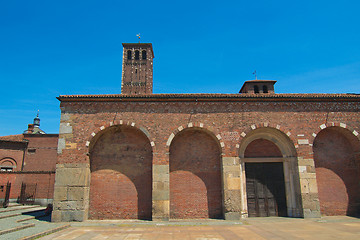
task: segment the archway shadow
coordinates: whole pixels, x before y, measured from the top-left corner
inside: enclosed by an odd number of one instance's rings
[[[360,218],[360,189],[359,185],[360,181],[360,161],[360,155],[359,157],[360,145],[359,141],[349,130],[338,127],[329,127],[319,132],[314,141],[313,149],[315,166],[318,173],[323,168],[328,170],[328,175],[334,173],[340,179],[337,184],[341,185],[339,181],[341,181],[346,188],[346,192],[348,200],[346,210],[332,211],[323,209],[324,213],[330,215],[345,215]],[[322,183],[319,174],[318,181],[320,188]],[[326,182],[328,178],[335,179],[336,177],[327,176]],[[326,191],[319,189],[319,196],[321,191]],[[319,201],[325,201],[324,198]],[[323,208],[325,203],[322,203]]]
[[[221,151],[218,142],[208,133],[199,129],[194,128],[190,129],[184,130],[175,136],[170,146],[170,185],[172,188],[170,189],[171,213],[172,214],[173,195],[172,194],[175,186],[172,186],[172,179],[176,171],[179,174],[181,170],[184,172],[183,176],[186,176],[186,172],[190,173],[198,178],[204,184],[206,189],[207,209],[208,218],[219,219],[223,219],[222,198],[221,161]],[[185,182],[188,179],[184,179]],[[203,211],[200,208],[199,211]]]
[[[102,186],[109,191],[113,191],[121,197],[121,202],[116,201],[116,199],[112,199],[114,203],[109,203],[124,211],[122,216],[131,219],[151,220],[152,216],[152,150],[149,139],[139,130],[135,128],[126,126],[116,126],[110,128],[99,137],[93,146],[90,153],[90,169],[92,174],[101,170],[112,170],[114,179],[124,179],[124,181],[119,183],[108,183],[112,186]],[[136,205],[137,212],[135,217],[133,213],[130,217],[126,212],[127,204],[134,200],[136,194],[137,201]],[[135,188],[136,193],[131,188],[132,183]],[[105,211],[113,211],[111,208]],[[94,188],[89,191],[96,191]],[[128,184],[122,186],[118,184]],[[105,178],[111,176],[102,176]]]

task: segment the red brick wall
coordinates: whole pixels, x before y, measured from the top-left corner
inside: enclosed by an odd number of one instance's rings
[[[115,125],[135,123],[135,128],[144,128],[148,133],[150,141],[154,141],[153,164],[169,165],[169,148],[166,144],[169,138],[180,126],[186,128],[190,122],[197,127],[202,126],[216,136],[222,137],[218,142],[223,143],[221,150],[224,157],[233,157],[239,155],[239,151],[243,138],[255,128],[266,127],[277,129],[289,137],[297,152],[296,156],[305,159],[313,159],[313,153],[312,145],[314,138],[314,134],[318,134],[321,130],[320,126],[326,123],[327,125],[343,123],[348,127],[360,133],[360,120],[359,116],[360,102],[348,102],[344,101],[332,102],[318,100],[308,101],[294,101],[290,100],[284,101],[271,100],[267,101],[218,101],[214,100],[204,101],[186,100],[174,101],[169,98],[168,100],[152,100],[144,99],[130,102],[126,100],[70,102],[61,102],[62,114],[66,114],[68,119],[63,122],[72,126],[72,135],[64,134],[59,136],[65,139],[68,146],[77,145],[63,150],[58,159],[59,163],[89,163],[87,142],[93,139],[92,133],[97,133],[96,138],[102,126],[109,127],[110,122]],[[200,178],[206,186],[205,181],[194,172],[179,169],[179,171],[188,172],[186,178],[193,178],[195,182]],[[299,140],[307,140],[308,143],[299,144]],[[171,179],[175,178],[175,171],[172,170]],[[177,141],[175,136],[172,145]],[[199,183],[199,189],[204,188]],[[113,203],[112,207],[119,207]],[[198,153],[199,159],[202,154]]]
[[[11,186],[10,199],[17,199],[20,195],[21,190],[21,186],[23,182],[27,184],[37,184],[36,191],[36,199],[52,199],[53,197],[54,187],[55,173],[22,173],[16,172],[18,173],[12,172],[14,173],[0,173],[0,185],[6,185],[8,180],[12,185]]]
[[[15,160],[16,164],[16,168],[13,169],[13,171],[21,171],[24,156],[24,152],[26,148],[27,143],[17,142],[13,142],[1,141],[0,144],[0,166],[2,161],[2,160],[9,159],[9,158]]]
[[[54,134],[48,134],[44,135],[36,134],[25,134],[24,137],[25,139],[29,140],[28,148],[25,155],[24,171],[55,171],[57,158],[57,153],[58,135]]]
[[[174,139],[170,147],[170,218],[222,218],[222,197],[220,165],[220,151],[218,143],[208,134],[199,130],[185,130],[177,135]]]
[[[319,194],[320,204],[322,214],[329,215],[360,215],[360,210],[359,161],[355,153],[359,148],[359,142],[356,137],[352,135],[350,131],[337,127],[331,127],[323,130],[318,134],[314,142],[314,156]]]
[[[131,127],[112,127],[103,133],[97,140],[90,153],[91,159],[91,163],[90,208],[89,215],[91,219],[151,219],[152,209],[152,150],[149,141],[142,132]]]
[[[264,139],[256,139],[249,144],[246,149],[245,152],[244,156],[247,157],[282,157],[282,154],[278,147],[272,142],[268,140]]]

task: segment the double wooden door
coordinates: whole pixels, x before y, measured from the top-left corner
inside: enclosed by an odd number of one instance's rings
[[[287,211],[284,180],[283,167],[283,163],[279,162],[273,163],[245,163],[246,179],[246,187],[247,197],[248,213],[249,217],[257,217],[280,216],[287,216]]]

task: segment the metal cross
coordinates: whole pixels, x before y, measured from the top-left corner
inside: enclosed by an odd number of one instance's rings
[[[255,80],[257,80],[257,76],[256,69],[252,74],[256,75],[255,76]]]

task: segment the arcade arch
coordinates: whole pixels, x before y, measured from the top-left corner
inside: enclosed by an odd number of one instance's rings
[[[350,130],[336,126],[332,127],[328,127],[322,130],[317,134],[313,144],[314,159],[316,172],[321,213],[327,215],[341,215],[360,216],[360,189],[359,185],[360,175],[359,163],[360,157],[360,141]]]
[[[239,152],[241,171],[242,189],[242,207],[243,211],[248,213],[249,216],[282,216],[299,217],[301,208],[301,198],[297,159],[297,155],[294,145],[287,135],[277,129],[269,127],[262,127],[254,130],[247,134],[240,144]]]
[[[152,213],[152,148],[149,140],[145,134],[137,128],[127,125],[117,125],[106,128],[99,133],[91,140],[89,148],[91,177],[90,186],[90,194],[89,219],[151,219]]]
[[[222,199],[221,160],[221,147],[216,137],[211,133],[201,128],[191,127],[183,130],[176,134],[171,142],[170,149],[170,159],[169,163],[170,167],[170,218],[223,218]]]

